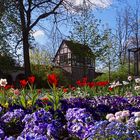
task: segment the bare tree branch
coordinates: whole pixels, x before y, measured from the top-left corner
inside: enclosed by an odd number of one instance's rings
[[[49,12],[41,14],[35,21],[34,24],[33,22],[31,26],[30,24],[29,30],[31,30],[40,20],[49,16],[53,14],[57,14],[56,11],[61,4],[62,4],[63,0],[59,0],[61,1]]]

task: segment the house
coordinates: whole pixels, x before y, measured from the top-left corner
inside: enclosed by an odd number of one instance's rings
[[[74,41],[63,40],[55,56],[53,61],[55,65],[55,66],[59,67],[58,66],[64,70],[68,73],[69,73],[69,78],[70,78],[72,82],[74,82],[86,76],[88,79],[89,80],[93,80],[94,77],[95,79],[95,59],[94,55],[92,51],[88,46],[80,44],[81,43],[72,42]]]

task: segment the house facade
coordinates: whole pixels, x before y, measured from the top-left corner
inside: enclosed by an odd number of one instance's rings
[[[94,77],[95,79],[95,59],[93,54],[90,48],[87,46],[81,44],[66,40],[63,40],[55,56],[53,61],[56,67],[60,66],[59,67],[64,70],[68,73],[69,73],[69,77],[72,82],[74,82],[86,76],[90,82]]]

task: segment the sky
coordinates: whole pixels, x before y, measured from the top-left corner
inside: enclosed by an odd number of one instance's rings
[[[105,25],[107,24],[110,29],[115,30],[116,21],[116,17],[117,11],[121,11],[126,5],[126,3],[130,4],[131,5],[135,5],[135,4],[137,0],[90,0],[95,6],[91,7],[95,10],[93,11],[96,18],[101,20],[101,23]],[[44,21],[40,23],[43,25],[44,25],[44,29],[37,26],[35,29],[34,34],[33,33],[36,42],[40,45],[47,49],[47,47],[51,47],[47,44],[49,44],[51,43],[51,39],[47,36],[49,36],[47,28],[48,28],[48,24]],[[70,28],[67,26],[63,26],[60,28],[62,33],[67,36],[69,33]],[[81,5],[80,4],[84,1],[82,0],[72,0],[70,1],[75,4],[75,6]]]

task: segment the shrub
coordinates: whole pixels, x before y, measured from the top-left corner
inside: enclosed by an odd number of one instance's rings
[[[33,65],[32,63],[31,68],[32,74],[35,75],[36,79],[36,84],[37,88],[43,88],[43,87],[47,88],[49,87],[47,83],[47,75],[53,73],[57,75],[59,80],[58,86],[64,86],[64,85],[66,86],[70,84],[70,82],[65,75],[62,70],[62,69],[55,67],[43,65]]]
[[[126,65],[121,65],[116,71],[112,71],[111,74],[110,79],[111,77],[110,81],[120,80],[121,81],[126,80],[128,76],[128,66]],[[104,74],[102,74],[102,75],[97,77],[95,80],[96,81],[107,81],[109,79],[109,75],[108,72]],[[133,70],[133,66],[131,66],[130,75],[133,75],[134,74]]]

